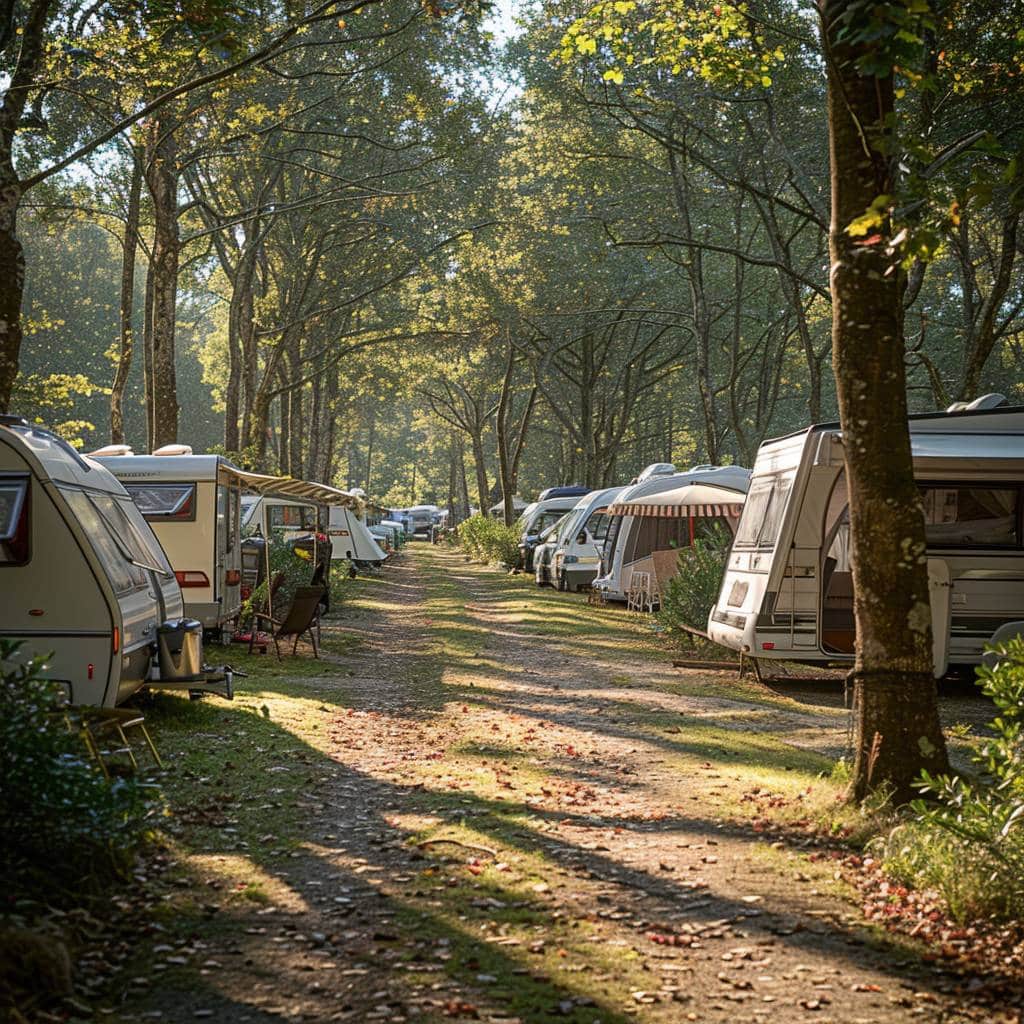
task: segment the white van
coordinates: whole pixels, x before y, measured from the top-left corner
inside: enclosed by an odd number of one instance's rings
[[[655,475],[622,491],[611,508],[613,516],[605,543],[600,576],[593,581],[594,588],[603,591],[605,598],[612,601],[626,601],[634,569],[650,570],[653,552],[673,550],[690,542],[689,532],[692,518],[680,510],[668,516],[648,514],[642,506],[636,509],[637,514],[616,512],[615,506],[637,505],[693,484],[706,484],[723,490],[727,496],[733,494],[736,503],[742,503],[749,485],[750,471],[738,466],[702,467],[673,475]]]
[[[529,505],[514,525],[519,534],[519,568],[530,573],[535,571],[533,556],[541,534],[575,507],[582,497],[587,493],[585,488],[578,486],[551,487],[541,493],[537,501]]]
[[[217,455],[195,455],[186,445],[169,445],[148,455],[135,455],[126,446],[109,446],[92,453],[92,458],[101,458],[111,473],[120,481],[156,534],[174,571],[185,600],[185,614],[201,622],[207,631],[220,631],[238,616],[241,606],[241,492],[247,475],[227,459]]]
[[[45,675],[64,684],[71,703],[113,707],[151,680],[159,627],[167,620],[183,614],[182,594],[160,544],[128,494],[101,462],[82,456],[63,440],[14,416],[0,416],[0,636],[26,641],[21,653],[47,656]]]
[[[718,598],[708,622],[708,634],[718,643],[757,658],[782,658],[804,662],[847,661],[854,657],[855,638],[847,495],[841,430],[836,423],[816,426],[760,445],[751,485]],[[1024,407],[995,407],[912,416],[909,421],[915,475],[924,504],[936,675],[942,676],[949,665],[974,665],[982,660],[985,646],[1024,631],[1024,532],[1021,524],[1024,490]],[[1001,396],[985,396],[982,406]]]
[[[613,517],[608,514],[608,507],[628,488],[619,486],[590,492],[582,498],[558,533],[558,541],[550,559],[548,580],[560,590],[573,592],[592,583],[599,573],[604,547]]]
[[[346,559],[358,565],[370,565],[379,567],[387,557],[387,553],[380,547],[364,523],[359,519],[354,511],[343,506],[335,505],[329,508],[328,534],[332,544],[332,559]]]

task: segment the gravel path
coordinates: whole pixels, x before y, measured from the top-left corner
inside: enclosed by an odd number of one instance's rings
[[[841,709],[789,700],[769,704],[730,698],[725,678],[709,696],[690,693],[667,662],[639,662],[627,638],[576,634],[570,624],[594,613],[578,599],[562,599],[566,629],[548,632],[513,584],[448,551],[417,546],[373,588],[377,608],[344,616],[344,628],[363,637],[361,649],[335,659],[344,667],[333,701],[324,703],[320,749],[311,755],[305,835],[290,857],[266,862],[266,900],[218,915],[216,926],[192,936],[181,965],[118,1019],[181,1021],[430,1021],[555,1022],[802,1021],[861,1022],[997,1020],[958,1002],[956,980],[867,929],[856,906],[844,899],[827,863],[810,861],[795,841],[771,841],[738,821],[733,802],[744,787],[744,752],[779,775],[806,766],[807,757],[843,748],[846,721]]]

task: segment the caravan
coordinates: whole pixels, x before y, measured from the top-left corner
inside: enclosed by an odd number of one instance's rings
[[[332,545],[332,559],[347,559],[356,565],[379,567],[387,557],[387,553],[380,547],[364,523],[358,517],[355,511],[340,505],[332,505],[329,510],[328,534]]]
[[[717,521],[734,524],[746,495],[750,476],[749,470],[734,466],[699,466],[690,471],[671,475],[650,475],[644,481],[623,490],[608,510],[612,518],[604,548],[600,575],[592,585],[610,601],[626,601],[632,585],[632,573],[637,571],[660,577],[673,572],[678,548],[690,544],[695,520]],[[688,511],[696,494],[696,505],[709,507],[699,512]],[[700,484],[704,494],[687,490]]]
[[[0,416],[0,637],[24,641],[23,654],[47,656],[45,676],[64,685],[70,703],[113,707],[147,684],[231,693],[230,670],[215,680],[208,679],[203,668],[199,625],[182,619],[182,593],[161,546],[131,498],[102,462],[81,455],[58,437],[13,416]]]
[[[248,475],[223,457],[215,455],[195,455],[187,445],[168,445],[148,455],[135,455],[126,446],[109,446],[92,453],[121,483],[154,531],[173,569],[185,600],[185,613],[203,624],[205,630],[219,633],[236,618],[241,607],[242,566],[240,528],[241,491]]]
[[[748,498],[707,632],[716,642],[754,657],[814,662],[850,660],[855,648],[852,577],[848,552],[849,528],[842,434],[835,423],[816,426],[760,445]],[[1024,539],[1020,515],[1024,506],[1024,408],[994,407],[993,396],[968,409],[910,417],[910,428],[915,477],[924,503],[936,674],[941,676],[949,665],[972,665],[981,662],[985,646],[1024,631]]]

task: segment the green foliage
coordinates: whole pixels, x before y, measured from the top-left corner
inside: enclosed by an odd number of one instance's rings
[[[1018,636],[999,648],[996,665],[979,669],[979,685],[1001,712],[991,724],[992,737],[976,745],[971,757],[978,774],[974,777],[922,775],[921,789],[933,802],[918,800],[911,804],[915,820],[896,829],[885,842],[884,853],[887,869],[914,884],[938,889],[954,915],[960,918],[991,914],[1009,920],[1024,916],[1024,640]]]
[[[8,894],[33,895],[65,890],[80,891],[90,884],[99,885],[124,872],[150,831],[157,806],[156,788],[134,778],[116,778],[108,782],[88,757],[79,736],[66,724],[73,719],[73,710],[66,718],[58,685],[39,678],[44,659],[18,659],[19,644],[0,639],[0,807],[0,877],[4,877]]]
[[[488,563],[496,562],[512,567],[518,560],[519,533],[514,527],[508,526],[498,520],[479,514],[471,517],[459,525],[457,530],[458,542],[472,560]]]
[[[681,640],[688,642],[692,637],[679,627],[686,626],[705,629],[709,613],[717,598],[728,555],[730,537],[727,529],[715,523],[704,535],[695,537],[693,545],[680,549],[678,557],[678,572],[667,584],[662,594],[658,618],[669,630],[678,634]]]
[[[278,573],[283,573],[283,581],[274,596],[275,617],[288,606],[297,588],[308,585],[313,575],[314,565],[311,560],[297,553],[294,544],[275,534],[269,539],[269,578],[273,579]],[[266,608],[269,586],[268,579],[264,579],[253,591],[248,600],[243,603],[242,612],[243,620],[251,614],[253,607]]]

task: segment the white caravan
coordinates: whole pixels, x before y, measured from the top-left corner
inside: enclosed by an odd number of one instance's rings
[[[694,484],[708,485],[724,492],[710,503],[726,505],[742,503],[749,485],[750,471],[738,466],[702,467],[668,476],[656,475],[626,489],[619,495],[611,509],[613,517],[605,544],[601,567],[602,573],[593,583],[594,588],[603,592],[607,600],[624,602],[630,589],[633,570],[650,571],[656,567],[651,563],[655,552],[671,552],[690,543],[690,533],[694,519],[678,502],[664,501],[671,506],[671,512],[659,514],[656,510],[660,502],[657,498]],[[728,522],[728,512],[710,516]],[[637,506],[617,513],[616,507]]]
[[[577,591],[580,587],[590,585],[599,574],[602,556],[612,518],[608,513],[608,506],[628,488],[619,486],[590,492],[580,500],[559,532],[557,545],[551,557],[550,580],[560,590]]]
[[[760,445],[750,490],[708,630],[713,641],[755,657],[813,662],[850,660],[855,646],[852,579],[848,550],[848,506],[841,430],[835,423],[816,426]],[[1024,538],[1021,524],[1024,472],[1024,407],[1003,407],[930,414],[910,417],[914,472],[924,503],[936,675],[943,675],[949,664],[970,665],[981,662],[985,646],[1024,631]]]
[[[236,618],[242,605],[242,575],[240,525],[241,492],[249,476],[221,455],[196,454],[186,445],[168,445],[148,455],[135,455],[126,446],[108,446],[93,453],[122,484],[154,531],[173,569],[185,601],[185,614],[201,622],[207,631],[219,631]]]
[[[165,621],[179,619],[183,614],[182,594],[160,544],[125,490],[101,462],[83,456],[58,437],[13,416],[0,416],[0,637],[24,641],[21,654],[47,656],[44,676],[64,684],[70,703],[113,707],[154,679],[157,647]],[[193,680],[190,689],[213,688]]]
[[[332,559],[347,559],[356,564],[380,566],[387,557],[387,553],[380,547],[366,526],[357,516],[355,511],[340,505],[332,505],[329,510],[328,534],[332,544]]]

